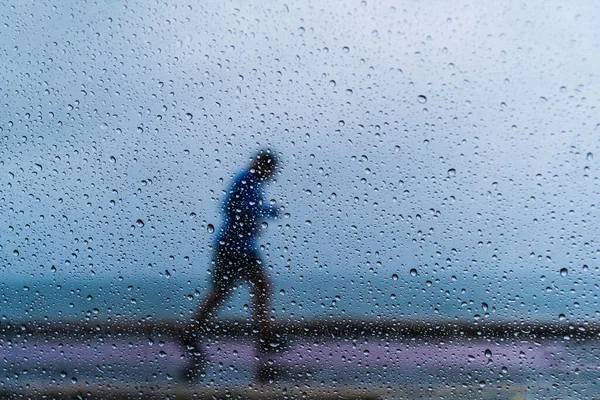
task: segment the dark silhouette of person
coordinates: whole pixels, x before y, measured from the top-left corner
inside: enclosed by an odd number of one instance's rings
[[[258,335],[258,352],[260,356],[269,352],[271,343],[270,312],[271,279],[268,275],[258,247],[258,239],[264,220],[278,218],[280,213],[279,208],[266,202],[264,198],[263,186],[274,177],[279,162],[271,150],[262,150],[254,156],[250,166],[235,177],[227,192],[222,208],[223,222],[217,237],[214,250],[212,279],[210,292],[195,314],[192,324],[185,332],[184,343],[189,353],[188,364],[186,368],[186,379],[193,382],[205,368],[206,357],[198,340],[204,336],[207,323],[222,303],[230,297],[235,284],[241,281],[248,282],[254,295],[253,322],[254,330]],[[256,377],[263,381],[264,371],[260,361]]]

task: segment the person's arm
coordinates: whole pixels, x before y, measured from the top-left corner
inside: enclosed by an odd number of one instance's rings
[[[263,191],[261,187],[242,182],[240,182],[234,190],[233,197],[235,200],[232,205],[235,208],[241,210],[243,214],[260,218],[272,219],[280,217],[280,211],[278,205],[271,205],[264,197]]]
[[[266,202],[263,198],[263,206],[261,214],[262,217],[267,218],[274,219],[278,219],[280,216],[280,211],[279,207],[275,204],[276,205],[265,204]]]

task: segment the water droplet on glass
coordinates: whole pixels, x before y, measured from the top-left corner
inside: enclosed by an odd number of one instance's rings
[[[342,50],[344,53],[348,53],[350,49],[348,48],[350,47],[344,46],[342,49]]]
[[[455,176],[456,174],[456,170],[454,168],[450,168],[452,169],[449,169],[447,173],[448,173],[448,176]]]
[[[141,228],[142,227],[144,227],[144,223],[143,220],[139,219],[136,221],[136,225]]]
[[[484,353],[487,358],[491,358],[492,354],[491,350],[487,349],[486,349]]]
[[[393,280],[396,281],[398,280],[398,276],[397,274],[393,274],[392,277]]]
[[[419,95],[417,98],[418,102],[422,104],[424,104],[428,101],[427,100],[426,96],[422,95]]]
[[[589,152],[588,152],[586,157],[589,161],[593,160],[593,153]]]
[[[414,277],[417,276],[417,270],[414,268],[410,270],[410,275]]]
[[[560,271],[560,275],[564,277],[565,275],[566,277],[568,273],[568,269],[566,268],[562,268]]]
[[[208,223],[207,228],[208,233],[214,233],[215,229],[213,224],[209,224]]]
[[[482,308],[484,312],[487,312],[488,310],[488,304],[484,302],[482,304]]]

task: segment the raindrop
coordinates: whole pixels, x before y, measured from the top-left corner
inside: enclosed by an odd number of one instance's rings
[[[141,228],[142,227],[144,227],[144,222],[140,219],[139,218],[136,222],[136,225]]]
[[[562,268],[560,271],[560,275],[564,277],[565,275],[566,277],[568,273],[568,269],[566,268]]]
[[[410,275],[414,277],[417,276],[417,270],[414,268],[410,270]]]
[[[588,152],[586,157],[589,161],[593,160],[593,153],[589,152]]]
[[[342,49],[342,50],[344,53],[348,53],[350,49],[348,48],[350,47],[344,46]]]
[[[482,304],[482,308],[484,312],[487,312],[488,310],[488,304],[484,302]]]
[[[207,228],[208,233],[214,233],[215,229],[213,224],[209,224],[208,223]]]
[[[393,280],[396,281],[398,280],[398,276],[397,274],[393,274],[392,277]]]
[[[447,171],[449,177],[450,176],[455,176],[456,174],[456,169],[452,168]]]
[[[487,358],[491,358],[492,356],[492,354],[491,350],[487,349],[486,349],[484,353]]]
[[[422,104],[424,104],[428,101],[427,100],[426,96],[422,95],[419,95],[417,98],[418,102]]]

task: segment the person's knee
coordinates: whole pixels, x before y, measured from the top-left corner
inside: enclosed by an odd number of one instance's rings
[[[270,278],[266,273],[262,272],[256,277],[254,284],[256,288],[256,289],[259,293],[268,294],[269,294],[271,289],[272,285]]]

